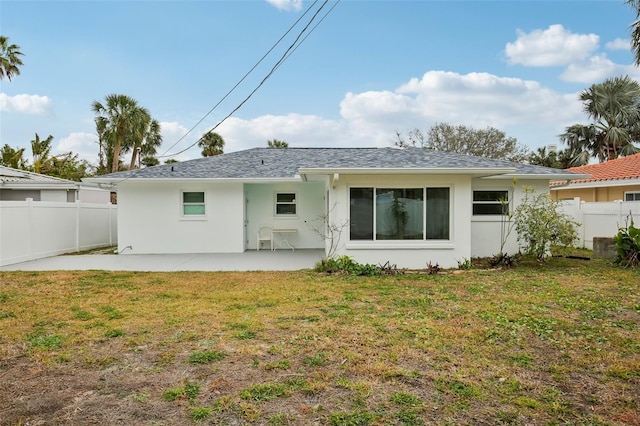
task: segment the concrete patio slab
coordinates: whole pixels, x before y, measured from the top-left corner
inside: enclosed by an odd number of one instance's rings
[[[324,250],[311,250],[299,249],[294,251],[288,250],[275,250],[247,251],[243,253],[197,254],[107,254],[64,255],[24,262],[0,267],[0,271],[37,271],[60,270],[98,270],[121,271],[154,271],[161,272],[184,271],[285,271],[307,269],[313,268],[318,261],[324,257]]]

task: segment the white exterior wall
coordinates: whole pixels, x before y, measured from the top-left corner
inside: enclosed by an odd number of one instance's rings
[[[84,203],[91,203],[108,204],[111,202],[110,191],[102,189],[97,188],[81,187],[78,192],[78,200]]]
[[[502,218],[500,215],[471,216],[471,257],[489,257],[500,253]],[[510,207],[512,211],[516,206],[520,204],[524,196],[524,188],[527,187],[534,189],[536,194],[549,192],[548,180],[517,180],[515,187],[512,179],[474,179],[472,183],[473,190],[508,190],[512,200]],[[517,235],[514,226],[505,245],[504,252],[510,254],[516,254],[519,250],[517,239]],[[472,192],[468,201],[469,209],[472,209]]]
[[[295,234],[287,234],[287,238],[295,248],[310,249],[324,248],[324,241],[313,228],[323,230],[322,221],[318,219],[324,214],[325,206],[325,185],[321,183],[278,183],[276,184],[245,184],[245,195],[247,202],[246,208],[247,222],[247,249],[257,249],[257,233],[260,226],[267,225],[276,228],[286,228],[298,230]],[[292,192],[296,194],[296,215],[288,217],[275,215],[275,196],[277,192]],[[276,234],[275,239],[275,246],[281,245],[279,240],[280,236]]]
[[[416,176],[377,175],[340,175],[337,181],[332,181],[328,206],[331,210],[332,221],[337,224],[348,223],[349,217],[349,188],[354,187],[368,187],[407,188],[450,186],[451,208],[451,226],[450,241],[349,241],[349,226],[344,227],[336,255],[347,255],[359,263],[382,264],[387,262],[400,268],[424,269],[429,263],[447,268],[456,267],[458,260],[471,258],[471,177],[462,175],[434,176],[426,175]]]
[[[40,192],[40,201],[47,202],[68,202],[67,189],[61,190],[46,190],[42,189]]]
[[[119,184],[118,193],[118,235],[119,251],[123,254],[192,253],[236,253],[244,251],[243,183],[185,182],[160,182],[150,183],[127,181]],[[182,191],[201,191],[205,193],[205,216],[182,216]]]

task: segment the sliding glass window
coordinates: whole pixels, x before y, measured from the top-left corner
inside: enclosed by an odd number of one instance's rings
[[[450,187],[431,188],[350,188],[350,240],[448,240],[450,236]]]

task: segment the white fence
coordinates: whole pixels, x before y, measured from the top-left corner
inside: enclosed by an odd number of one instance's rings
[[[613,237],[618,231],[620,227],[626,226],[628,217],[632,216],[637,226],[640,224],[640,201],[626,202],[621,201],[607,202],[582,202],[579,197],[572,200],[565,200],[560,203],[562,211],[571,217],[581,225],[579,229],[579,239],[577,246],[589,249],[593,249],[593,237]]]
[[[0,266],[104,246],[117,244],[117,206],[108,204],[76,203],[28,201],[0,201]]]

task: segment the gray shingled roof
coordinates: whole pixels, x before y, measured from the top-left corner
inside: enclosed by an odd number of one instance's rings
[[[295,178],[300,169],[361,169],[365,168],[380,169],[462,169],[466,168],[485,169],[498,169],[511,168],[515,169],[514,175],[548,175],[556,178],[560,175],[571,176],[571,173],[560,170],[493,159],[418,148],[401,149],[388,147],[384,148],[257,148],[170,164],[110,174],[96,177],[101,180],[110,180],[116,182],[122,179],[244,179]]]
[[[4,166],[0,166],[0,182],[4,184],[37,184],[58,185],[66,187],[71,186],[76,186],[80,183],[68,180],[31,172],[19,169],[16,169]]]

